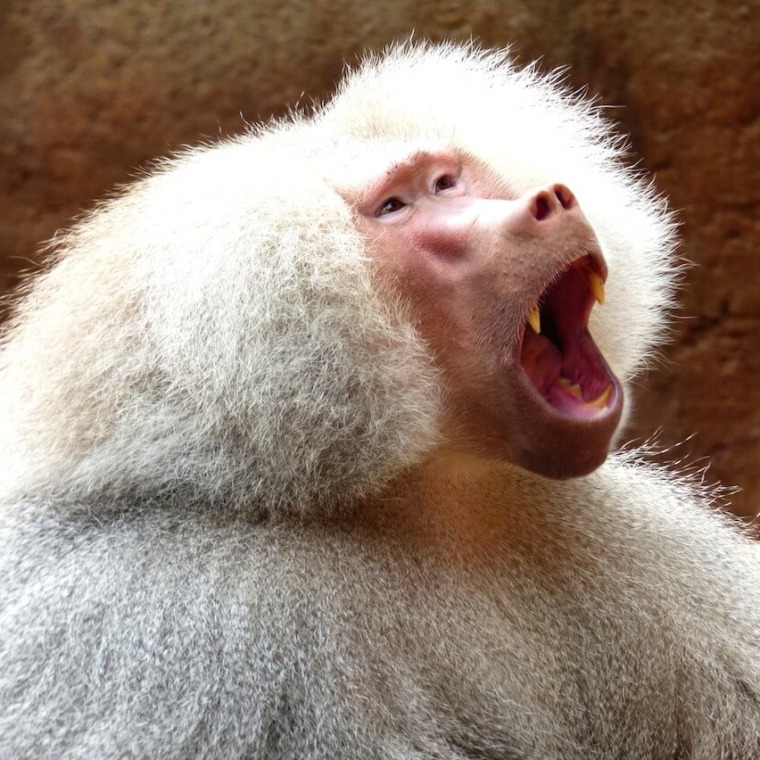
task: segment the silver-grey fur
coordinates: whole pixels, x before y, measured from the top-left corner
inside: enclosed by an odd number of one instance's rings
[[[515,193],[555,180],[572,186],[601,241],[609,268],[608,303],[592,315],[592,332],[618,377],[630,382],[661,336],[672,293],[672,227],[661,200],[620,162],[620,146],[594,109],[530,70],[514,70],[503,53],[423,46],[399,48],[350,74],[334,100],[311,116],[298,115],[223,144],[181,155],[103,206],[56,242],[56,264],[31,284],[4,338],[0,374],[0,758],[395,758],[739,760],[760,757],[760,551],[693,483],[641,461],[635,452],[615,453],[591,476],[561,483],[473,455],[450,455],[440,425],[447,394],[427,348],[412,327],[408,305],[379,283],[352,218],[350,191],[372,162],[401,146],[439,144],[463,148],[488,164]]]

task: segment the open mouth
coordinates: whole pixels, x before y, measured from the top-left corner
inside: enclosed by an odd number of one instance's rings
[[[580,419],[599,417],[614,408],[617,398],[617,383],[588,331],[588,319],[595,301],[603,305],[606,268],[600,256],[593,254],[586,254],[573,261],[544,291],[528,313],[520,353],[520,362],[531,383],[547,404],[564,415]]]

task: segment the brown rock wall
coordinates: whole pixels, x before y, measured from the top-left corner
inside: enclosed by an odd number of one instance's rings
[[[347,0],[228,0],[164,3],[124,0],[5,0],[0,6],[0,290],[12,289],[21,269],[33,266],[40,241],[149,161],[185,143],[229,133],[305,98],[327,95],[345,59],[408,35],[480,39],[486,46],[515,41],[514,50],[523,62],[541,56],[544,68],[569,65],[573,84],[586,84],[608,104],[625,106],[610,112],[632,136],[634,150],[681,213],[684,256],[696,264],[685,273],[683,318],[677,322],[674,342],[638,392],[636,422],[630,434],[644,437],[661,427],[661,442],[667,446],[694,434],[679,450],[712,462],[709,478],[743,486],[734,503],[739,512],[755,514],[760,508],[760,280],[756,269],[760,236],[760,6],[756,1],[674,0],[666,4],[627,0],[391,0],[379,4]]]

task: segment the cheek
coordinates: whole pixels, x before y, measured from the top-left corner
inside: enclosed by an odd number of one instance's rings
[[[370,239],[367,247],[376,275],[384,284],[388,284],[402,296],[411,302],[417,315],[430,312],[445,312],[454,307],[449,303],[462,283],[463,273],[461,265],[457,266],[464,254],[464,248],[437,232],[432,228],[422,229],[418,226],[397,228],[390,225]]]
[[[503,306],[503,299],[491,297],[496,272],[484,265],[484,257],[471,249],[472,240],[468,230],[461,225],[453,225],[448,230],[439,225],[423,225],[418,223],[400,228],[389,227],[374,236],[369,248],[376,276],[382,287],[388,287],[410,307],[410,320],[431,349],[440,368],[458,375],[464,371],[472,372],[475,364],[483,371],[490,362],[487,347],[492,341],[488,339],[495,323],[501,325],[503,320],[492,315],[494,305]]]
[[[444,372],[445,381],[452,387],[465,386],[474,374],[489,373],[486,365],[490,364],[482,337],[482,331],[477,310],[473,308],[473,296],[466,284],[449,279],[431,276],[428,268],[411,267],[396,278],[395,287],[399,295],[410,305],[411,321],[426,344],[430,347],[437,367]]]
[[[469,257],[472,246],[470,231],[467,226],[459,224],[443,224],[439,222],[434,224],[417,223],[409,235],[409,246],[417,255],[417,260],[423,265],[427,265],[437,269],[448,265],[455,266],[461,261]]]
[[[373,278],[382,291],[389,291],[392,296],[398,297],[405,306],[411,323],[431,350],[439,367],[445,369],[452,357],[463,352],[473,332],[471,321],[468,316],[464,288],[440,264],[409,248],[380,246],[374,245],[370,250],[372,261]]]

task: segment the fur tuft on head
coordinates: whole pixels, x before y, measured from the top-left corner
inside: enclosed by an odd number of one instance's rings
[[[334,100],[326,106],[322,115],[323,127],[336,141],[355,140],[361,143],[431,143],[451,147],[480,159],[516,196],[557,181],[570,187],[600,239],[609,271],[606,306],[591,313],[591,332],[616,375],[628,382],[644,367],[667,335],[666,319],[674,306],[674,287],[678,271],[673,264],[675,224],[665,202],[645,176],[625,165],[625,140],[602,115],[602,108],[563,87],[561,72],[542,76],[533,65],[517,70],[506,51],[483,51],[472,45],[406,43],[390,48],[384,57],[372,57],[344,79]]]

